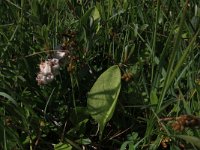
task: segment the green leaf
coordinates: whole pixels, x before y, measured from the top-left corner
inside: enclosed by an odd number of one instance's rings
[[[81,144],[82,145],[88,145],[92,143],[92,141],[88,138],[82,138],[76,141],[76,142]]]
[[[86,107],[76,107],[76,112],[75,109],[71,110],[70,113],[70,117],[69,118],[73,125],[76,125],[84,120],[89,118],[89,116],[88,111]]]
[[[156,90],[152,90],[150,94],[150,100],[151,104],[157,104],[158,102],[158,98],[156,94]]]
[[[80,20],[82,24],[86,25],[88,20],[89,20],[89,17],[92,17],[94,21],[95,21],[100,18],[100,14],[97,8],[95,7],[90,8],[83,16],[82,16]]]
[[[100,18],[100,14],[97,8],[95,6],[94,8],[91,15],[93,17],[94,21],[95,21]]]
[[[87,123],[89,119],[86,119],[80,122],[74,127],[70,129],[70,130],[66,133],[72,137],[81,137],[83,133],[84,134],[86,130],[86,123]]]
[[[6,98],[10,101],[15,105],[17,106],[17,104],[15,100],[9,95],[3,92],[0,92],[0,96],[2,96]]]
[[[128,145],[134,144],[133,143],[133,141],[126,141],[121,145],[120,150],[126,150]],[[133,148],[133,150],[134,150],[134,149]]]
[[[73,147],[69,144],[65,144],[60,142],[60,143],[54,145],[54,150],[71,150],[72,148]]]
[[[112,118],[115,108],[120,90],[121,86],[121,73],[119,67],[116,65],[115,65],[106,70],[97,80],[93,86],[91,90],[88,95],[87,104],[88,109],[89,113],[95,121],[99,124],[100,130],[100,139],[102,135],[102,133],[107,122]]]
[[[186,141],[187,142],[188,142],[193,145],[199,148],[200,150],[200,139],[196,137],[192,136],[184,135],[178,135],[177,137],[182,139]]]

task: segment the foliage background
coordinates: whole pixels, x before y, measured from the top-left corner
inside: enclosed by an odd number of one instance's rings
[[[57,149],[61,148],[70,149],[83,149],[114,149],[118,148],[125,149],[153,149],[164,148],[161,143],[164,138],[168,136],[171,140],[166,148],[179,149],[181,144],[188,148],[199,149],[198,143],[200,136],[199,130],[195,128],[184,130],[180,132],[174,131],[170,124],[165,122],[161,124],[157,123],[163,118],[180,116],[184,114],[198,116],[200,111],[200,52],[199,48],[200,6],[197,0],[186,1],[162,0],[153,1],[141,0],[107,0],[103,1],[87,0],[74,1],[58,0],[54,1],[38,0],[0,0],[0,53],[1,57],[0,64],[0,149]],[[97,134],[98,128],[95,120],[90,117],[87,111],[87,94],[99,76],[112,65],[118,65],[122,75],[122,85],[114,115],[105,127],[101,140]],[[39,86],[35,79],[39,70],[38,64],[50,56],[50,50],[67,41],[68,45],[72,46],[71,55],[77,59],[73,62],[69,62],[61,68],[60,73],[52,83],[44,86]],[[74,66],[69,71],[69,65]],[[187,144],[184,140],[189,141]]]

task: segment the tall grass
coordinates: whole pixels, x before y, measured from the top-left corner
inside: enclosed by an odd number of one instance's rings
[[[57,149],[61,148],[90,149],[157,149],[161,148],[180,149],[182,144],[187,149],[200,149],[198,144],[200,136],[198,128],[185,128],[179,131],[173,126],[182,115],[192,115],[194,120],[198,120],[200,101],[200,52],[199,48],[200,30],[200,5],[198,0],[184,1],[161,0],[153,1],[129,0],[81,1],[63,0],[51,1],[39,0],[31,1],[19,0],[13,1],[5,0],[0,2],[0,42],[0,104],[0,149]],[[122,84],[114,114],[105,127],[100,141],[98,137],[98,124],[89,116],[87,107],[88,93],[99,76],[112,65],[118,65],[122,75]],[[60,68],[60,73],[52,83],[42,86],[38,85],[35,79],[39,70],[38,64],[42,61],[51,58],[52,51],[60,45],[64,44],[70,47],[70,59]],[[171,140],[167,142],[163,140],[167,138]],[[199,127],[199,123],[195,126]]]

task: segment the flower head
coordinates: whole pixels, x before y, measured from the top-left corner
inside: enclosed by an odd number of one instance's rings
[[[39,64],[40,68],[40,72],[45,75],[51,74],[51,63],[48,61],[44,61],[46,62],[41,62],[40,66]]]

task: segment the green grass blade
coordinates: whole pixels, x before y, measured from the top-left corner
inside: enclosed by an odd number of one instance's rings
[[[165,80],[163,89],[162,90],[161,96],[159,97],[159,101],[157,109],[157,113],[160,110],[163,100],[168,89],[171,84],[171,77],[173,70],[174,65],[175,63],[177,52],[178,52],[181,40],[181,37],[183,26],[184,25],[186,10],[187,12],[188,0],[185,4],[183,11],[183,14],[182,14],[179,26],[179,28],[176,38],[175,36],[175,40],[172,52],[170,57],[169,64],[167,70],[167,75]]]
[[[17,106],[17,102],[9,95],[3,92],[0,92],[0,96],[4,97],[8,99],[8,101],[12,102],[15,106]]]

